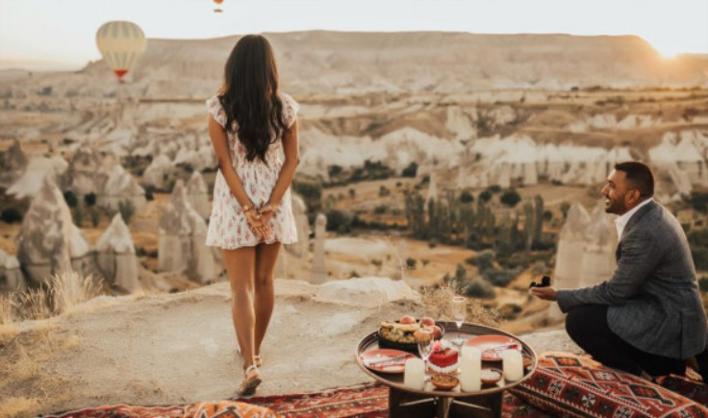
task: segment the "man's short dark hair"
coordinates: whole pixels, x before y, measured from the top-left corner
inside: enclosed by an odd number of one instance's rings
[[[627,180],[635,187],[639,190],[641,197],[651,197],[654,193],[654,178],[650,168],[646,164],[635,161],[617,163],[614,167],[615,170],[625,171]]]

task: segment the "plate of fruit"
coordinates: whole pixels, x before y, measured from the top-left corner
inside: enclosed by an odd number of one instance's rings
[[[416,354],[418,353],[418,349],[415,334],[419,329],[428,327],[432,330],[434,339],[438,340],[442,338],[444,331],[440,326],[436,325],[434,319],[427,317],[423,317],[418,320],[410,315],[405,315],[396,321],[382,321],[378,330],[378,343],[380,348],[388,348],[401,350]]]

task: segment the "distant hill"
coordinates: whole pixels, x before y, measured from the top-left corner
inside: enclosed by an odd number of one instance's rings
[[[561,89],[599,85],[615,87],[708,85],[708,55],[685,55],[669,60],[663,58],[642,38],[635,36],[574,36],[561,34],[501,35],[437,32],[362,33],[352,32],[309,31],[301,32],[266,34],[275,48],[284,86],[295,94],[376,91],[455,92],[479,89],[519,87]],[[150,39],[146,52],[135,72],[135,84],[145,85],[144,95],[167,93],[205,96],[215,91],[222,76],[224,62],[238,37],[230,37],[202,40],[176,40]],[[99,61],[88,65],[84,73],[109,76],[104,63]]]

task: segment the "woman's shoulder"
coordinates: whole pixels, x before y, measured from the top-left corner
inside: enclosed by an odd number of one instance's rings
[[[217,94],[207,99],[205,102],[208,112],[222,127],[226,125],[227,117],[220,100],[220,96],[217,92]]]
[[[278,93],[283,104],[283,111],[285,118],[287,127],[290,127],[295,120],[300,107],[298,103],[292,96],[285,92],[281,91]]]

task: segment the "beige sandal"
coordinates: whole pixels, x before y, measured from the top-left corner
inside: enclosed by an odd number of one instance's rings
[[[262,357],[259,355],[255,355],[254,358],[254,364],[257,366],[255,367],[261,368],[262,366]]]
[[[245,370],[244,374],[244,378],[239,388],[238,393],[239,396],[249,396],[253,395],[258,387],[262,381],[260,374],[256,365],[252,364]]]

